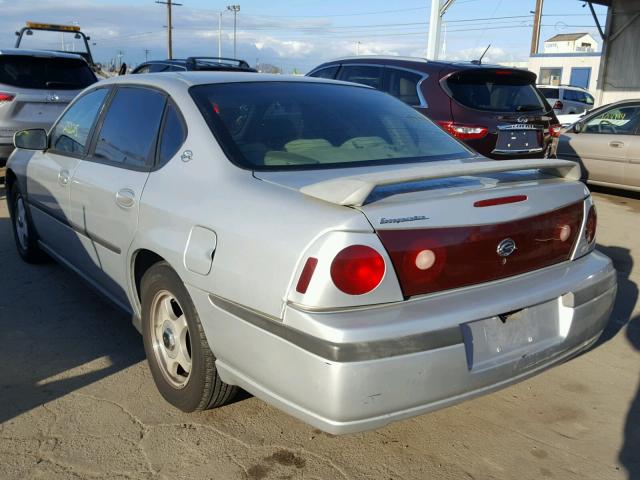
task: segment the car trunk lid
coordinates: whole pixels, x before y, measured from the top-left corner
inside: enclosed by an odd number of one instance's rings
[[[380,238],[391,259],[404,295],[408,297],[482,283],[532,271],[570,259],[583,224],[585,188],[581,183],[573,181],[579,178],[579,169],[574,162],[542,160],[515,160],[509,161],[443,162],[368,172],[357,175],[339,176],[314,183],[308,171],[304,176],[305,180],[288,183],[283,174],[255,172],[262,179],[297,189],[308,196],[357,209],[365,215]],[[295,176],[297,172],[286,172]]]

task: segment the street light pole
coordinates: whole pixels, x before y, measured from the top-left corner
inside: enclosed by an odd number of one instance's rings
[[[237,14],[240,10],[240,5],[229,5],[228,7],[227,5],[227,10],[232,11],[234,14],[234,58],[238,57],[237,56],[236,41],[236,34],[237,18]]]
[[[221,10],[219,13],[218,38],[218,58],[222,58],[222,16],[223,12]]]

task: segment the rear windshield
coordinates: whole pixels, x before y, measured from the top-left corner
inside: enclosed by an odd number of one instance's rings
[[[239,83],[203,85],[190,88],[191,94],[219,142],[232,161],[242,167],[257,170],[268,170],[330,168],[377,164],[396,164],[473,157],[469,150],[415,110],[387,94],[364,87],[306,82],[243,82]]]
[[[96,82],[96,77],[84,60],[63,58],[46,58],[17,55],[0,55],[0,84],[29,89],[75,90],[82,89]]]
[[[558,99],[559,97],[559,90],[556,88],[547,88],[543,87],[537,89],[543,94],[545,98],[550,99]]]
[[[542,111],[547,110],[546,103],[536,89],[533,83],[533,78],[526,72],[521,73],[513,70],[494,70],[483,69],[455,73],[446,81],[451,97],[462,105],[478,110],[498,112],[513,112]]]

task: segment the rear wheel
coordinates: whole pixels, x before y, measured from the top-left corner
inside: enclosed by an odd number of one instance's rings
[[[46,256],[39,247],[36,233],[32,223],[26,201],[17,185],[14,185],[10,192],[10,197],[12,228],[15,241],[18,252],[22,259],[29,263],[40,263]]]
[[[221,406],[231,400],[238,389],[221,381],[215,366],[215,358],[210,349],[194,305],[181,279],[166,262],[159,262],[148,269],[141,280],[142,325],[144,345],[150,369],[158,390],[167,401],[179,409],[188,412]]]

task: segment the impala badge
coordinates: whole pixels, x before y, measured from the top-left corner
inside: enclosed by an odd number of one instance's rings
[[[510,238],[506,238],[499,243],[497,247],[497,252],[499,256],[503,257],[507,257],[511,255],[517,248],[514,240]]]

